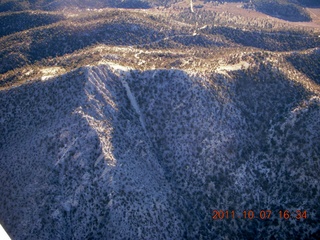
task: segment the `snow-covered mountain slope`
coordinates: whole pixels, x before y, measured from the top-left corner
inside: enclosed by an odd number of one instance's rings
[[[160,235],[164,238],[178,238],[182,236],[182,230],[176,225],[182,222],[168,202],[172,194],[156,156],[147,142],[145,133],[137,115],[129,100],[118,76],[106,66],[98,67],[87,67],[54,79],[20,87],[1,94],[1,133],[0,174],[2,183],[1,206],[1,218],[14,239],[95,239],[106,236],[110,239],[136,238],[155,239]]]
[[[230,77],[217,74],[208,75],[188,74],[176,70],[139,73],[130,80],[130,86],[146,118],[147,129],[160,157],[160,162],[179,196],[175,205],[181,207],[187,229],[187,239],[198,239],[200,235],[227,238],[238,235],[240,239],[248,238],[261,239],[263,235],[284,238],[297,236],[304,238],[319,230],[317,223],[319,216],[319,179],[320,107],[319,94],[308,90],[279,71],[274,71],[271,66],[260,64],[248,70],[229,72]],[[254,220],[245,222],[224,220],[211,222],[209,209],[227,210],[234,209],[241,214],[243,210],[252,209],[257,213],[263,209],[271,209],[274,213],[273,221]],[[280,209],[307,209],[311,217],[302,223],[298,221],[283,222],[277,214]]]
[[[42,81],[34,82],[0,92],[0,177],[2,184],[0,198],[0,218],[4,227],[14,239],[234,239],[260,239],[270,235],[279,238],[315,238],[320,234],[318,226],[320,203],[319,171],[320,105],[319,92],[306,88],[307,78],[298,82],[265,63],[247,69],[208,74],[173,70],[153,70],[142,72],[110,64],[83,67],[67,74]],[[230,219],[212,220],[213,209],[235,211],[240,214],[245,210],[254,210],[256,214],[265,209],[273,210],[272,217],[268,220]],[[301,220],[291,219],[287,221],[279,218],[278,210],[306,210],[309,218]]]

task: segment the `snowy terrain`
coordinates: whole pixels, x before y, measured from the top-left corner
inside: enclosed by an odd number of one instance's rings
[[[189,73],[179,70],[151,70],[143,72],[114,64],[103,64],[95,66],[86,66],[65,74],[26,84],[0,92],[0,177],[2,184],[0,215],[3,225],[13,239],[232,239],[236,234],[240,239],[249,238],[261,239],[265,236],[275,236],[279,239],[288,238],[311,238],[318,230],[320,202],[319,166],[320,106],[319,93],[304,88],[280,72],[275,73],[268,65],[260,65],[250,72],[246,62],[232,66],[220,67],[219,72],[211,74]],[[270,209],[275,213],[270,221],[236,219],[212,221],[212,213],[214,209],[242,211],[252,209],[258,212],[263,209]],[[276,212],[282,209],[303,209],[308,211],[308,219],[283,221],[279,219]]]

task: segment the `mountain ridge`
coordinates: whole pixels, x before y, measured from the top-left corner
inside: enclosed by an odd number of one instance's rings
[[[0,221],[13,239],[273,239],[319,239],[320,169],[320,79],[320,23],[318,17],[319,8],[305,8],[312,18],[311,22],[294,22],[268,16],[253,9],[244,9],[245,2],[214,2],[194,1],[193,12],[188,2],[165,1],[165,8],[157,1],[148,1],[152,7],[143,9],[104,8],[100,1],[82,3],[84,8],[71,7],[76,1],[67,1],[63,10],[55,11],[38,10],[37,1],[25,7],[37,10],[0,13],[0,143]],[[299,7],[298,1],[279,0],[275,3]],[[121,4],[135,3],[131,0]],[[90,7],[85,4],[97,4]]]
[[[319,195],[309,196],[308,190],[319,192],[316,159],[306,162],[294,178],[287,174],[279,159],[286,160],[286,167],[291,169],[306,160],[300,152],[293,160],[289,151],[284,155],[282,148],[296,142],[289,136],[298,134],[307,140],[296,125],[308,121],[309,144],[300,144],[300,150],[304,149],[311,154],[316,154],[316,133],[317,120],[320,102],[319,93],[306,92],[301,85],[291,84],[291,80],[276,80],[270,85],[265,78],[251,70],[228,71],[230,77],[219,74],[209,75],[188,74],[175,70],[154,70],[140,73],[130,69],[125,79],[145,118],[147,137],[136,111],[127,95],[117,65],[100,65],[85,67],[63,76],[21,86],[1,93],[1,99],[6,98],[7,106],[3,106],[0,114],[4,134],[1,141],[1,159],[10,159],[5,169],[0,170],[2,176],[6,170],[8,181],[3,186],[6,198],[1,197],[4,204],[0,212],[5,213],[10,209],[17,212],[2,215],[7,231],[18,239],[37,235],[46,238],[54,236],[79,238],[83,236],[96,238],[107,235],[114,239],[132,236],[150,238],[161,235],[165,239],[173,237],[177,239],[214,236],[230,236],[236,233],[243,236],[258,236],[266,234],[275,234],[280,225],[256,221],[248,222],[246,229],[241,229],[238,221],[231,229],[228,222],[212,222],[210,208],[258,209],[263,208],[281,209],[283,204],[285,208],[309,208],[310,218],[299,225],[309,231],[293,231],[295,236],[305,237],[317,233],[315,212],[310,209],[317,209]],[[35,202],[27,208],[18,200],[13,207],[7,200],[21,194],[36,196]],[[30,222],[29,210],[36,219],[32,233],[27,230],[29,226],[20,224],[8,216],[18,216],[19,221]],[[265,193],[270,192],[275,183],[283,191],[271,194],[274,198],[268,198]],[[28,166],[38,166],[37,175],[29,176]],[[278,237],[293,236],[290,229],[278,233]],[[32,88],[37,99],[23,98]],[[259,233],[250,233],[253,226],[265,229]],[[264,112],[275,112],[268,118],[256,114]],[[241,74],[253,74],[258,80],[250,80]],[[274,97],[266,95],[267,89],[273,86]],[[42,106],[34,106],[34,112],[28,104],[35,101]],[[304,182],[303,189],[299,184],[305,175],[309,180]],[[22,235],[13,235],[18,225]],[[297,192],[286,191],[288,187],[298,188]],[[45,202],[42,197],[44,187],[47,188]],[[270,74],[266,69],[258,67],[258,71]],[[269,169],[270,176],[264,176],[264,169]],[[29,148],[24,150],[23,143],[31,144]],[[9,92],[17,92],[22,96],[16,97]],[[11,145],[18,137],[21,143]],[[24,173],[17,169],[23,163]],[[17,104],[19,99],[19,107],[12,107],[11,102]],[[255,178],[266,179],[256,184]],[[60,185],[64,190],[60,193],[56,190]],[[152,230],[147,227],[151,220]],[[74,222],[70,216],[81,221]],[[234,83],[234,74],[239,75]],[[279,203],[279,197],[286,199]],[[40,162],[47,158],[45,165]],[[290,226],[295,227],[296,223],[292,222]],[[197,127],[201,121],[201,128]]]

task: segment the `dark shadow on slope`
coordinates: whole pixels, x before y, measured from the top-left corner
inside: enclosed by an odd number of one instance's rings
[[[248,31],[244,31],[240,29],[236,29],[225,27],[216,27],[209,30],[213,34],[220,34],[224,36],[232,41],[245,46],[249,46],[263,49],[271,51],[283,51],[302,50],[316,47],[320,47],[320,39],[316,36],[308,35],[296,32],[289,32],[291,31],[283,32],[268,32]]]
[[[27,6],[20,2],[16,1],[6,1],[1,3],[0,4],[0,12],[18,11],[28,10],[29,8]]]
[[[215,223],[211,222],[211,210],[213,206],[219,207],[221,198],[213,199],[206,195],[206,190],[210,183],[216,186],[212,193],[218,196],[222,196],[224,192],[232,188],[233,181],[230,175],[235,163],[232,154],[226,153],[228,159],[223,160],[219,154],[214,155],[208,144],[210,141],[214,141],[215,132],[222,132],[221,126],[219,122],[224,120],[232,125],[232,119],[226,119],[221,115],[222,107],[213,100],[220,101],[214,91],[209,91],[205,88],[194,78],[189,76],[186,72],[178,70],[165,70],[161,69],[142,72],[132,72],[133,79],[129,82],[131,88],[144,115],[148,132],[160,164],[164,170],[165,175],[173,190],[171,202],[176,212],[183,220],[184,239],[199,239],[200,235],[206,238],[216,238],[227,232],[235,234],[238,229],[231,229],[225,224],[221,224],[220,229]],[[221,151],[230,148],[238,149],[237,143],[233,139],[220,145]],[[230,169],[229,173],[222,171],[223,165]],[[228,126],[224,128],[230,130]]]
[[[309,103],[302,107],[301,111],[294,112],[292,111],[301,108],[301,103],[307,102],[312,94],[301,85],[296,83],[289,79],[282,73],[275,70],[268,64],[261,64],[257,68],[246,71],[236,71],[231,74],[232,78],[236,79],[234,101],[238,106],[247,122],[247,130],[251,140],[243,150],[243,157],[255,160],[246,162],[246,168],[252,170],[252,174],[257,181],[256,189],[263,189],[273,199],[281,198],[281,205],[273,201],[267,203],[272,209],[277,209],[300,206],[301,202],[305,201],[304,208],[319,208],[319,201],[320,193],[319,188],[310,182],[320,180],[318,175],[319,169],[319,142],[316,137],[320,134],[319,124],[320,108],[318,102]],[[317,224],[317,218],[314,214],[311,218],[304,219],[304,229],[310,229]],[[303,235],[301,230],[294,230],[289,237],[315,239]],[[242,191],[254,191],[250,185]],[[273,173],[277,177],[269,177]],[[265,168],[266,172],[261,171]]]
[[[289,21],[296,22],[307,22],[312,20],[310,16],[306,10],[299,6],[295,4],[283,2],[285,3],[283,3],[276,1],[258,0],[260,1],[256,1],[252,4],[255,6],[255,9],[261,12],[277,18]]]
[[[131,23],[121,23],[104,24],[96,26],[78,27],[74,29],[66,27],[67,28],[57,29],[52,29],[47,32],[35,32],[32,38],[34,40],[30,47],[28,54],[32,62],[38,60],[49,57],[61,56],[92,45],[99,43],[122,46],[141,44],[156,40],[155,35],[160,36],[163,34],[156,32],[156,31],[145,26]],[[62,33],[57,35],[56,31],[57,30]],[[145,37],[141,38],[142,34]]]
[[[84,1],[78,0],[65,1],[67,0],[59,1],[60,0],[52,2],[45,4],[41,4],[41,5],[37,7],[32,7],[36,9],[41,9],[49,11],[57,11],[62,10],[67,8],[72,9],[72,8],[79,9],[89,9],[87,8],[95,9],[99,9],[111,7],[114,8],[140,9],[145,9],[150,8],[150,4],[147,2],[139,0],[124,0],[120,1],[108,0]]]
[[[233,100],[241,110],[243,116],[246,120],[248,126],[248,130],[252,135],[252,140],[256,141],[259,146],[252,146],[254,151],[262,152],[270,150],[268,149],[263,149],[266,147],[268,131],[276,122],[283,121],[294,107],[298,105],[309,96],[309,93],[301,86],[295,84],[282,73],[272,69],[272,65],[260,63],[259,66],[247,71],[234,71],[229,74],[236,80],[235,85],[235,92]]]
[[[51,57],[62,56],[95,44],[100,43],[122,46],[126,46],[144,44],[155,41],[160,38],[164,38],[164,33],[161,33],[153,29],[140,24],[121,22],[113,23],[94,25],[61,26],[57,26],[33,31],[27,36],[21,35],[12,35],[0,42],[1,48],[0,59],[8,59],[8,62],[0,66],[0,73],[4,73],[17,67],[21,67],[27,63],[33,63],[40,60]],[[30,45],[21,45],[25,38],[31,38],[31,42]],[[16,45],[8,46],[7,45],[9,41],[16,42],[19,46],[19,47],[14,46]]]
[[[134,9],[136,8],[143,9],[150,8],[154,2],[150,2],[141,0],[124,0],[120,1],[114,0],[97,0],[93,1],[73,0],[55,0],[57,1],[46,0],[42,1],[38,0],[29,0],[23,1],[7,0],[0,3],[0,12],[34,10],[58,11],[66,9],[85,9],[92,8],[96,9],[109,7],[120,8],[130,8]]]
[[[196,35],[194,36],[181,36],[172,38],[173,41],[183,46],[187,46],[188,47],[193,46],[210,47],[215,46],[219,47],[227,45],[220,42],[217,42],[213,41],[206,36],[202,35]]]
[[[46,25],[54,23],[62,20],[65,18],[61,15],[53,14],[41,12],[18,12],[20,13],[16,13],[4,14],[0,15],[1,28],[0,29],[0,37],[1,37],[15,33],[21,31],[27,30],[32,28]]]
[[[320,84],[320,50],[318,49],[319,50],[315,50],[311,53],[306,54],[302,54],[296,53],[292,54],[286,58],[296,69],[304,74],[309,78],[315,82],[315,83]]]
[[[169,34],[172,36],[176,35],[169,44],[171,46],[177,44],[180,46],[201,46],[205,47],[218,46],[226,46],[223,42],[210,39],[202,35],[190,36],[185,36],[177,31],[167,32],[160,32],[152,27],[148,27],[142,24],[134,23],[129,23],[123,19],[115,23],[87,24],[64,25],[54,26],[32,30],[28,33],[17,33],[6,37],[0,40],[1,49],[0,54],[0,59],[6,59],[0,67],[0,73],[4,73],[18,67],[22,67],[28,64],[32,64],[43,59],[52,58],[75,52],[75,51],[101,43],[109,45],[122,46],[131,46],[155,45],[159,46],[166,45],[167,41],[158,41],[164,39]],[[8,45],[9,41],[13,44]]]
[[[320,6],[320,4],[318,0],[297,0],[298,3],[303,7],[319,8]],[[290,1],[295,2],[294,0],[290,0]]]
[[[192,77],[182,71],[176,70],[160,70],[132,73],[133,78],[130,82],[130,86],[135,95],[144,115],[149,134],[161,165],[165,172],[167,178],[175,192],[172,196],[172,203],[178,213],[183,216],[185,229],[184,239],[212,238],[224,236],[230,238],[236,235],[242,238],[252,239],[274,235],[278,225],[277,220],[254,220],[246,223],[246,227],[235,224],[231,226],[228,222],[212,220],[212,209],[238,209],[241,213],[245,208],[263,209],[270,205],[274,209],[281,209],[282,205],[294,207],[297,201],[306,201],[310,206],[317,207],[317,202],[315,198],[301,197],[298,192],[306,193],[314,187],[308,183],[295,194],[286,192],[286,187],[298,188],[299,184],[294,177],[284,176],[277,166],[283,165],[286,158],[278,152],[284,147],[277,144],[271,152],[265,138],[267,133],[272,124],[281,123],[300,102],[309,96],[303,87],[294,85],[291,80],[280,73],[273,73],[270,66],[261,65],[252,72],[238,71],[230,74],[233,80],[228,80],[222,75],[215,74],[211,76],[211,81],[202,81],[201,77]],[[241,188],[237,185],[234,174],[243,166],[251,167],[251,159],[257,166],[267,162],[265,168],[274,173],[276,177],[246,167],[242,177],[249,176]],[[292,237],[305,238],[304,232],[292,231],[291,227],[281,229],[281,236],[285,238]],[[314,225],[316,219],[312,218],[300,227],[307,229]],[[271,191],[273,200],[267,203],[263,200]],[[271,184],[280,182],[284,185],[277,185],[281,191],[274,193],[276,186]],[[260,200],[254,196],[262,194]],[[276,199],[282,199],[281,206]],[[304,146],[309,151],[307,142]]]

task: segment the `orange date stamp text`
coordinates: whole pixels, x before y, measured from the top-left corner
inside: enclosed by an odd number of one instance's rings
[[[234,210],[213,210],[212,213],[212,218],[213,220],[234,219],[250,219],[248,220],[256,219],[265,220],[269,219],[273,217],[278,217],[285,220],[292,219],[302,220],[303,219],[307,219],[307,210],[297,210],[293,211],[285,210],[281,210],[275,213],[274,213],[270,210],[265,210],[256,211],[250,210],[245,210],[241,212],[237,212]]]

